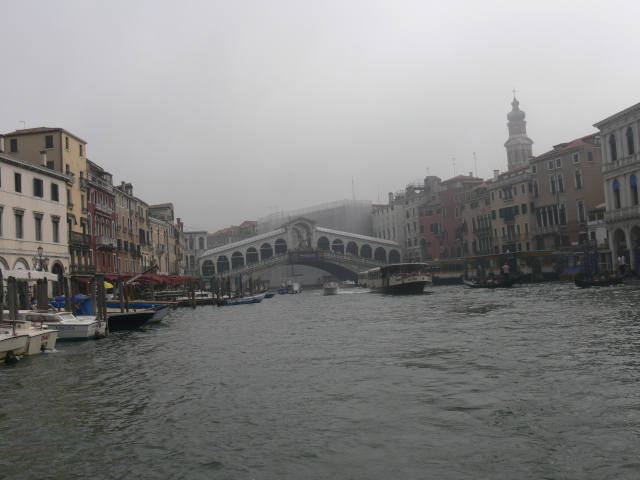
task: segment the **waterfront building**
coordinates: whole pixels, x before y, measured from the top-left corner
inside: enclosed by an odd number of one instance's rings
[[[86,197],[87,184],[85,175],[87,170],[86,149],[87,142],[75,135],[61,128],[38,127],[19,130],[4,135],[4,143],[9,155],[69,176],[71,180],[60,193],[67,205],[66,214],[62,219],[68,223],[70,260],[69,273],[73,276],[80,276],[91,277],[94,272],[91,256],[91,238],[89,232],[89,224]]]
[[[169,235],[170,225],[165,221],[150,215],[149,218],[149,231],[151,258],[151,265],[157,265],[157,269],[155,273],[162,274],[169,274],[170,270],[170,261],[168,253],[169,251]]]
[[[149,228],[149,207],[145,202],[134,196],[132,184],[122,181],[120,185],[115,187],[116,206],[115,210],[116,222],[117,262],[116,269],[118,273],[127,274],[135,274],[143,272],[150,264],[149,253],[146,248]]]
[[[420,213],[420,229],[423,252],[422,256],[424,260],[438,260],[463,257],[464,245],[462,210],[462,202],[466,196],[462,194],[483,183],[482,179],[471,176],[459,175],[450,179],[440,182],[438,194],[422,207]]]
[[[185,238],[185,275],[192,276],[199,276],[198,265],[198,259],[202,253],[207,250],[207,239],[208,231],[186,226],[182,226],[181,230]],[[209,271],[205,272],[203,270],[203,275],[207,276],[211,274]]]
[[[215,248],[240,241],[257,235],[257,221],[245,221],[238,226],[231,226],[206,235],[206,245],[207,249]]]
[[[402,190],[395,192],[389,192],[389,203],[385,205],[377,205],[372,209],[373,237],[395,241],[402,247],[403,255],[403,261],[420,261],[424,259],[423,230],[420,223],[420,219],[423,206],[438,197],[440,189],[440,178],[433,176],[428,176],[422,181],[412,181]]]
[[[19,159],[3,153],[2,138],[0,141],[0,270],[29,270],[42,267],[38,250],[42,246],[42,260],[46,259],[45,269],[60,276],[69,272],[70,260],[66,215],[68,210],[64,191],[71,183],[73,177],[39,165]]]
[[[166,252],[162,259],[165,261],[166,273],[173,275],[180,275],[181,267],[180,265],[184,257],[180,250],[180,233],[175,221],[175,215],[172,203],[163,203],[165,204],[150,205],[148,209],[149,216],[162,223],[154,222],[158,231],[161,225],[164,229],[164,234],[163,243],[158,242],[158,246],[162,245],[166,248]]]
[[[405,196],[405,191],[400,191],[395,194],[391,192],[388,193],[389,200],[388,204],[373,207],[371,212],[373,232],[373,236],[377,238],[395,241],[403,247],[406,245],[404,222],[403,204]]]
[[[637,276],[639,263],[638,250],[640,242],[640,205],[638,191],[638,178],[640,174],[640,102],[593,125],[600,130],[601,144],[602,168],[606,209],[604,219],[608,231],[614,266],[618,265],[617,258],[625,255],[625,263],[629,264]]]
[[[534,232],[536,250],[551,250],[575,247],[585,244],[588,238],[587,222],[588,213],[604,202],[600,135],[596,133],[554,146],[552,150],[530,160],[536,219],[536,226]]]
[[[494,253],[500,253],[530,251],[534,249],[533,227],[536,221],[531,167],[527,165],[500,174],[498,170],[494,170],[494,180],[487,184],[491,207],[491,224],[493,231],[493,243]]]
[[[494,253],[493,244],[493,232],[491,220],[491,206],[489,188],[490,180],[473,187],[469,190],[458,194],[462,221],[461,234],[464,256],[475,255],[484,255]]]
[[[117,264],[116,255],[117,236],[116,229],[116,199],[111,174],[95,163],[87,159],[87,172],[86,176],[87,186],[87,201],[89,232],[91,239],[91,252],[95,268],[97,273],[115,273]]]
[[[178,239],[177,245],[177,249],[178,275],[185,276],[189,265],[189,259],[187,253],[189,248],[187,235],[184,232],[184,225],[180,218],[177,218],[176,222]]]

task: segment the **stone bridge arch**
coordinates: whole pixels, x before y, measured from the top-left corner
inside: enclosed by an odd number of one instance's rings
[[[362,262],[393,263],[400,262],[402,257],[402,247],[393,241],[333,230],[317,226],[315,221],[303,217],[299,217],[285,223],[276,230],[237,242],[205,251],[197,260],[200,273],[204,276],[228,274],[235,270],[240,270],[260,264],[271,262],[292,252],[319,251],[337,255],[332,261],[323,263],[324,269],[331,268],[331,274],[338,271],[340,262],[344,263],[351,259],[362,259]]]

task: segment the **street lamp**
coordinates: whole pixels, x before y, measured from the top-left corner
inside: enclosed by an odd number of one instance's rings
[[[48,271],[49,260],[48,256],[43,259],[42,254],[43,256],[43,247],[39,246],[37,250],[38,256],[34,256],[32,260],[34,266],[34,270],[39,271]]]

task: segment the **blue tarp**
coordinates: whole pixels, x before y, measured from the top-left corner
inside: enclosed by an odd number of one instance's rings
[[[563,274],[577,274],[581,272],[583,268],[582,266],[578,266],[576,267],[570,267],[566,268],[563,272]]]

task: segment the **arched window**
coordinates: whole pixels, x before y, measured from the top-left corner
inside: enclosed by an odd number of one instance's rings
[[[205,238],[201,237],[199,239],[199,249],[204,249],[204,239]]]
[[[638,205],[638,193],[637,182],[637,178],[635,174],[632,174],[630,178],[630,185],[633,205]]]
[[[614,201],[614,208],[617,209],[621,208],[620,197],[620,185],[618,179],[614,179],[613,185]]]
[[[626,131],[627,143],[628,154],[632,156],[635,152],[634,143],[634,138],[633,131],[631,127],[628,127]]]
[[[584,203],[581,199],[578,202],[578,217],[579,223],[586,223],[586,219],[585,212]]]
[[[564,191],[564,187],[563,176],[562,174],[558,174],[557,178],[558,188],[559,193],[563,193]]]
[[[536,179],[533,183],[533,189],[534,197],[537,198],[539,197],[539,192],[538,183]]]
[[[550,192],[553,196],[554,195],[556,194],[556,177],[555,175],[551,175],[549,179],[550,185]]]
[[[575,181],[575,185],[576,189],[582,189],[582,182],[581,171],[580,169],[576,169],[574,173]]]
[[[615,135],[611,134],[609,138],[609,142],[611,157],[611,161],[616,161],[617,159],[617,151],[616,140]]]

